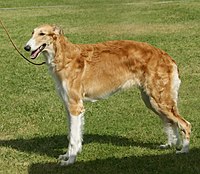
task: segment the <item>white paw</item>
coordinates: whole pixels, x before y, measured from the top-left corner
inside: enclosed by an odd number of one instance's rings
[[[171,145],[169,144],[166,144],[158,146],[161,148],[159,149],[167,149],[171,148]]]
[[[69,159],[67,161],[63,160],[61,160],[60,165],[62,166],[66,166],[70,165],[74,163],[76,159],[76,156],[73,156],[69,157]]]
[[[177,154],[189,153],[189,148],[188,147],[184,147],[180,150],[177,150],[176,153]]]
[[[189,150],[183,150],[183,149],[179,151],[176,151],[176,154],[180,154],[189,153]]]
[[[181,150],[180,151],[176,151],[176,154],[184,153],[188,153],[189,151],[189,140],[185,139],[183,141],[183,146]]]
[[[58,160],[64,160],[68,159],[68,154],[63,154],[65,155],[59,155]]]

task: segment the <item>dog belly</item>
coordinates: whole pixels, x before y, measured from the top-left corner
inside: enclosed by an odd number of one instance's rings
[[[97,87],[89,88],[85,94],[84,92],[84,99],[82,100],[87,101],[95,102],[102,99],[105,99],[114,94],[122,90],[128,89],[135,85],[136,84],[138,83],[135,80],[131,79],[128,80],[122,83],[116,84],[112,84],[112,86],[105,86],[97,85]]]
[[[95,102],[102,99],[105,99],[112,95],[120,90],[121,89],[115,89],[117,90],[102,93],[97,95],[98,94],[85,94],[85,97],[82,99],[85,101]]]

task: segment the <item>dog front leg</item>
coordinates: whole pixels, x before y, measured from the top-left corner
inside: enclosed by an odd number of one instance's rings
[[[77,154],[81,152],[82,148],[82,137],[84,121],[84,111],[82,110],[80,111],[83,111],[78,114],[80,115],[73,115],[70,111],[69,118],[70,123],[69,126],[69,141],[68,152],[66,154],[62,155],[59,156],[59,160],[61,160],[61,165],[64,166],[71,164],[73,164],[76,160]]]

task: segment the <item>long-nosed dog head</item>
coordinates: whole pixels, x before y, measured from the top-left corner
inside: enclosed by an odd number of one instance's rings
[[[28,41],[24,48],[27,51],[31,51],[31,58],[33,59],[37,58],[40,54],[41,53],[46,51],[48,52],[52,51],[53,46],[53,42],[57,35],[63,35],[63,31],[58,27],[53,25],[43,25],[39,27],[38,27],[33,30],[31,39]]]

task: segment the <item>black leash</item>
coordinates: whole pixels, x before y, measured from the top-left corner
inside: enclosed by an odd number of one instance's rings
[[[10,41],[15,49],[21,56],[23,58],[30,63],[34,65],[39,65],[37,66],[45,64],[46,62],[39,63],[35,63],[31,61],[22,54],[18,49],[11,38],[9,34],[9,33],[4,25],[1,20],[0,18],[0,23],[7,35]]]

